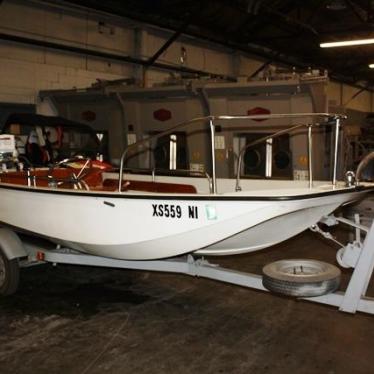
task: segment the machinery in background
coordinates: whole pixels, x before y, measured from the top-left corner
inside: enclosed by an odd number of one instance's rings
[[[112,164],[119,164],[120,149],[135,142],[166,130],[191,118],[225,114],[232,115],[250,115],[279,113],[320,112],[328,112],[326,90],[328,78],[325,72],[310,70],[303,72],[281,70],[270,67],[255,77],[238,77],[236,82],[213,79],[197,79],[182,77],[174,77],[151,87],[140,87],[128,82],[118,82],[77,90],[41,91],[40,95],[41,99],[51,99],[59,113],[75,120],[86,119],[95,128],[105,129],[110,133],[111,145],[109,151]],[[248,178],[272,176],[278,178],[304,180],[308,180],[308,172],[306,148],[307,144],[306,131],[291,133],[283,140],[267,146],[266,152],[260,151],[256,154],[250,151],[243,170]],[[173,169],[174,158],[186,165],[186,169],[201,172],[209,172],[211,168],[211,154],[206,151],[210,134],[201,126],[181,136],[176,135],[176,139],[159,140],[150,146],[147,154],[140,158],[129,160],[128,167],[137,168],[148,168],[158,164]],[[215,147],[217,170],[220,177],[232,177],[236,172],[235,167],[240,146],[250,138],[272,133],[298,123],[293,119],[267,119],[237,122],[234,130],[223,120],[216,132]],[[333,140],[330,129],[326,128],[313,129],[314,140],[313,164],[317,165],[314,177],[325,180],[331,177],[333,160],[332,156]],[[327,151],[322,154],[316,150],[319,144],[327,145]],[[302,118],[305,123],[312,119]],[[175,153],[172,143],[176,142]],[[268,173],[258,173],[267,169]]]
[[[257,178],[269,177],[288,179],[293,179],[292,156],[292,152],[290,148],[290,134],[285,134],[263,144],[259,144],[249,148],[245,152],[243,160],[243,174],[248,177]],[[244,146],[258,140],[269,135],[266,133],[248,133],[244,134],[240,134],[239,137]]]
[[[25,113],[16,113],[9,116],[1,132],[0,142],[8,141],[10,147],[13,139],[19,158],[29,164],[35,166],[43,166],[79,155],[89,157],[92,159],[107,160],[108,156],[108,140],[104,133],[95,133],[92,128],[86,125],[68,120],[61,117],[54,117]]]

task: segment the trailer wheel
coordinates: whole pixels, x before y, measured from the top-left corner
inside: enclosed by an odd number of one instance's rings
[[[5,255],[0,248],[0,296],[6,296],[15,293],[18,287],[19,281],[19,272],[20,274],[19,266],[17,258],[9,260]]]
[[[299,297],[311,297],[318,296],[333,292],[339,288],[341,271],[335,266],[325,262],[314,260],[300,259],[279,260],[263,267],[263,286],[267,289],[274,292],[285,295]]]

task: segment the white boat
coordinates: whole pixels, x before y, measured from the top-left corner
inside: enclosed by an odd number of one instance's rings
[[[216,178],[214,161],[211,178],[191,176],[161,176],[138,174],[126,174],[124,170],[125,151],[122,158],[120,169],[116,172],[91,166],[89,160],[69,168],[39,169],[24,171],[7,171],[0,174],[0,221],[7,226],[39,236],[47,238],[53,242],[87,253],[112,258],[130,260],[147,260],[173,257],[188,253],[204,255],[229,255],[249,252],[262,249],[285,240],[316,224],[321,218],[331,213],[339,207],[362,198],[367,193],[374,190],[374,183],[339,182],[336,178],[337,150],[332,182],[313,181],[311,161],[309,165],[309,181],[283,180],[240,180],[240,155],[236,180]],[[259,118],[264,116],[205,117],[209,123],[213,140],[215,121],[222,119]],[[306,116],[324,118],[328,114],[295,114],[287,116],[296,117]],[[336,145],[339,134],[341,116],[334,116],[336,123]],[[212,142],[212,152],[214,155],[214,142]],[[278,136],[283,130],[271,136]],[[278,115],[266,115],[274,118]]]

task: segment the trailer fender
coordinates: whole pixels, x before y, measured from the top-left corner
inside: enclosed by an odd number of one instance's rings
[[[0,251],[2,251],[9,261],[13,259],[27,256],[27,253],[19,237],[13,230],[6,228],[0,228]]]

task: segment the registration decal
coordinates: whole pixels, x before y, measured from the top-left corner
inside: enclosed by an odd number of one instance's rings
[[[210,220],[216,220],[217,218],[216,207],[211,205],[206,205],[205,207],[207,219]]]

